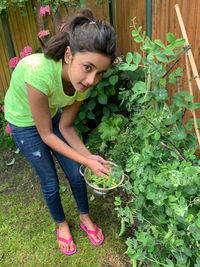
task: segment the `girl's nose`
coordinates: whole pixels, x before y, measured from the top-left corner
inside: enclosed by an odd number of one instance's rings
[[[88,87],[94,85],[98,82],[96,76],[96,74],[92,73],[90,74],[88,74],[86,81]]]

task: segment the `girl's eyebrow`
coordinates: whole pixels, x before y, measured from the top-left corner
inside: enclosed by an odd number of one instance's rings
[[[86,64],[93,66],[95,68],[97,68],[94,64],[90,62],[86,62]]]

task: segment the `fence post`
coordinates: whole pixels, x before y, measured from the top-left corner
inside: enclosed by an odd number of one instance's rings
[[[146,0],[146,34],[151,40],[152,38],[152,0]]]
[[[114,28],[114,23],[115,25],[114,20],[114,7],[113,0],[109,0],[109,11],[110,23]]]
[[[15,53],[11,37],[7,21],[6,16],[5,14],[2,14],[0,15],[1,19],[3,28],[5,36],[5,38],[9,54],[10,59],[11,58],[15,57]]]

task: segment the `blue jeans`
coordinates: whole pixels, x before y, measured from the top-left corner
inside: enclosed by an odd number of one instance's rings
[[[78,211],[82,214],[86,214],[89,212],[87,194],[86,186],[85,181],[83,177],[79,172],[80,164],[64,156],[53,150],[43,142],[35,126],[25,127],[18,127],[14,125],[10,124],[10,126],[14,141],[17,146],[32,166],[36,173],[39,179],[43,195],[52,217],[55,222],[59,223],[64,221],[65,217],[62,206],[59,193],[59,183],[55,165],[53,160],[52,153],[54,154],[56,158],[64,172],[70,184],[72,191],[74,197],[77,204]],[[61,113],[59,110],[56,115],[52,119],[53,130],[54,134],[67,143],[59,130],[59,122]]]

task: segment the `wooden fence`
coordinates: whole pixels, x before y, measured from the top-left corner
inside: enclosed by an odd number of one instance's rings
[[[166,44],[166,36],[167,32],[171,32],[175,34],[176,38],[182,38],[182,36],[179,24],[175,10],[175,5],[179,4],[180,9],[190,44],[196,65],[199,73],[200,67],[200,5],[200,0],[194,0],[190,1],[186,0],[153,0],[153,15],[152,13],[153,20],[152,39],[161,39]],[[185,59],[183,55],[177,66],[182,68],[184,76],[180,79],[180,89],[176,85],[168,86],[169,98],[172,99],[173,94],[178,90],[185,91],[189,90],[188,87],[186,70],[185,63]],[[200,102],[200,94],[194,79],[192,79],[192,83],[194,98],[195,102]],[[190,111],[187,111],[184,118],[183,123],[193,116]],[[197,115],[200,119],[200,109],[197,109]],[[191,73],[191,77],[193,77],[192,72]]]
[[[190,1],[186,0],[152,0],[152,40],[160,39],[165,43],[167,32],[173,32],[178,39],[182,37],[177,17],[174,8],[175,4],[179,4],[183,19],[185,25],[189,40],[198,70],[200,67],[200,29],[199,24],[200,4],[200,0],[194,0]],[[143,26],[144,31],[146,28],[146,0],[114,0],[114,23],[118,38],[118,45],[120,54],[124,55],[129,51],[133,52],[139,50],[139,45],[134,42],[131,35],[132,27],[131,19],[135,17],[138,26]],[[23,17],[20,12],[10,9],[8,17],[8,24],[13,45],[16,56],[23,50],[24,46],[30,45],[34,51],[40,47],[37,37],[38,30],[36,25],[36,21],[33,12],[31,1],[29,1],[24,10],[28,15]],[[3,26],[0,19],[0,99],[3,100],[8,87],[12,71],[9,67],[9,59],[10,59],[5,37]],[[104,1],[105,3],[100,5],[96,5],[94,0],[87,0],[88,5],[92,10],[97,19],[104,19],[109,21],[109,7],[108,1]],[[195,97],[195,101],[200,101],[200,97],[195,83],[193,81],[193,88]],[[188,90],[187,82],[185,78],[181,78],[181,90]],[[168,89],[170,97],[177,91],[176,86],[170,87]],[[185,70],[184,56],[178,65]],[[185,116],[190,118],[190,113]],[[198,117],[200,117],[200,113],[198,110]]]

